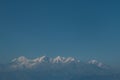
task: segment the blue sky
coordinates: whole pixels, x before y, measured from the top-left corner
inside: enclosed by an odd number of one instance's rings
[[[16,57],[23,55],[31,58],[44,55],[51,56],[58,56],[56,55],[65,56],[73,56],[78,58],[82,60],[97,59],[104,62],[118,66],[119,64],[120,58],[120,5],[120,1],[114,0],[81,0],[59,0],[61,1],[55,0],[3,0],[5,1],[0,1],[0,62],[7,62],[13,58]]]

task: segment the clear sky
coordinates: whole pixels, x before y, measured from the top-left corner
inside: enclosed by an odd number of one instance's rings
[[[120,57],[120,1],[118,0],[0,0],[0,62],[7,62],[12,59],[12,58],[17,57],[22,55],[27,57],[32,58],[44,55],[50,56],[54,56],[53,57],[58,55],[63,56],[71,56],[79,58],[81,60],[97,59],[103,62],[109,63],[110,64],[119,65]]]

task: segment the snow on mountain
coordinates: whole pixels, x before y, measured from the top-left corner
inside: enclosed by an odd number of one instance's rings
[[[75,62],[80,62],[80,60],[78,60],[72,57],[68,57],[65,61],[66,62],[70,62],[68,63]]]
[[[53,59],[53,63],[64,63],[64,62],[66,58],[65,57],[57,56],[57,57]]]
[[[65,57],[58,56],[54,58],[49,58],[51,57],[44,56],[33,59],[29,59],[23,56],[16,58],[12,60],[12,67],[15,68],[31,68],[36,66],[40,64],[49,63],[50,64],[61,63],[65,64],[66,63],[75,63],[80,62],[80,61],[72,57],[65,58]]]
[[[31,60],[26,58],[27,57],[21,56],[12,60],[12,63],[11,67],[14,68],[30,68],[34,66],[32,65],[36,64]]]
[[[33,59],[33,62],[44,63],[52,62],[50,61],[53,59],[46,56],[43,56],[35,59]]]
[[[97,61],[98,60],[91,60],[87,62],[90,64],[94,64],[99,66],[100,68],[103,64],[102,63]]]
[[[87,64],[96,65],[97,67],[104,68],[108,68],[108,66],[104,64],[103,63],[96,60],[91,60],[87,62],[89,63]]]
[[[54,58],[49,57],[45,56],[43,56],[33,59],[29,59],[23,56],[13,59],[11,63],[6,65],[0,65],[0,80],[2,80],[4,75],[5,80],[6,80],[11,79],[9,80],[36,80],[40,79],[45,80],[76,80],[88,80],[91,76],[94,77],[89,80],[93,80],[118,80],[115,75],[115,79],[108,78],[108,77],[105,79],[100,78],[99,76],[101,76],[105,77],[107,75],[113,75],[113,71],[112,73],[111,68],[107,69],[106,70],[106,65],[101,62],[100,62],[96,60],[91,60],[86,63],[81,61],[80,60],[73,57],[64,57],[58,56]],[[98,76],[98,78],[96,79],[96,76]],[[16,76],[19,76],[17,79]],[[7,79],[6,79],[6,75],[7,77],[8,79]],[[25,77],[22,77],[23,76]],[[56,78],[57,76],[57,79]],[[98,79],[99,78],[101,79]]]
[[[64,58],[66,57],[57,56],[57,57],[53,59],[53,63],[69,63],[76,62],[80,62],[80,61],[72,57]]]
[[[25,63],[29,62],[42,63],[46,63],[44,62],[49,63],[65,63],[76,62],[80,62],[80,61],[72,57],[65,58],[65,57],[58,56],[54,58],[52,58],[45,56],[40,57],[33,59],[27,59],[26,57],[22,56],[17,58],[16,58],[11,61],[14,62]]]
[[[43,64],[52,64],[50,65],[55,64],[68,64],[73,63],[77,64],[78,63],[83,64],[80,62],[81,61],[73,57],[64,57],[58,56],[54,58],[49,57],[45,56],[40,57],[33,59],[29,59],[23,56],[16,58],[12,60],[12,64],[11,67],[14,68],[31,68],[39,66]],[[105,66],[103,63],[96,60],[90,60],[89,62],[88,60],[88,65],[94,65],[100,68],[106,68],[106,64]]]
[[[14,59],[13,58],[12,62],[20,62],[25,63],[23,62],[28,62],[28,59],[26,57],[22,56],[19,57]]]

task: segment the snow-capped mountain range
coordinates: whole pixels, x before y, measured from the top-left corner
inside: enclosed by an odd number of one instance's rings
[[[1,63],[0,68],[0,80],[119,80],[120,78],[119,76],[120,74],[113,71],[111,67],[109,67],[105,64],[96,60],[92,60],[85,62],[82,61],[76,58],[72,57],[63,57],[59,56],[55,57],[42,56],[34,59],[30,59],[23,56],[21,56],[19,57],[14,59],[8,64],[2,65]]]
[[[19,56],[21,57],[16,58],[11,61],[12,65],[10,66],[13,68],[24,68],[22,67],[27,68],[33,68],[39,65],[44,64],[52,64],[50,65],[55,64],[72,64],[70,63],[79,64],[83,64],[80,60],[73,57],[64,57],[58,56],[54,58],[49,57],[47,56],[43,56],[33,59],[29,59],[23,56]],[[96,60],[91,60],[85,63],[88,65],[94,65],[100,68],[106,68],[106,64],[105,66],[103,63]]]

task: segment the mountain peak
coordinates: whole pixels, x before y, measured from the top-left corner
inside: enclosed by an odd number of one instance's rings
[[[65,57],[58,56],[53,59],[53,63],[63,63],[65,59]]]
[[[50,58],[46,56],[44,56],[34,59],[33,60],[33,61],[41,63],[45,62],[49,62],[50,60]]]
[[[24,56],[20,56],[20,57],[13,59],[12,62],[25,62],[29,60]]]
[[[98,66],[96,67],[104,68],[108,68],[108,66],[104,64],[103,63],[96,60],[91,60],[87,62],[90,64]]]

